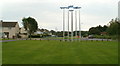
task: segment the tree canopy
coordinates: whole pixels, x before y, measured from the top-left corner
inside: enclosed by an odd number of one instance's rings
[[[113,19],[108,23],[110,24],[108,29],[107,30],[108,34],[111,35],[118,35],[118,31],[120,24],[118,21],[117,17],[115,20]]]
[[[37,21],[33,18],[31,17],[27,17],[29,18],[24,18],[22,19],[23,23],[23,25],[25,29],[29,34],[31,36],[32,33],[36,32],[37,28],[38,30],[38,25]]]
[[[91,27],[89,30],[89,34],[98,35],[102,34],[100,33],[102,32],[106,32],[108,27],[109,26],[104,25],[103,27],[100,25],[96,27]]]

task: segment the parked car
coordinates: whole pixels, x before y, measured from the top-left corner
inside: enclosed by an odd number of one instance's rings
[[[93,39],[95,37],[92,35],[90,35],[87,37]]]

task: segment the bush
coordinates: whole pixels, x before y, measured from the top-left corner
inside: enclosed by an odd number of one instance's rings
[[[111,39],[111,36],[105,35],[94,35],[95,38],[104,39]]]
[[[31,35],[31,38],[42,38],[44,36],[40,35]],[[30,34],[29,37],[30,39]]]
[[[31,35],[31,38],[41,38],[46,37],[50,37],[52,35],[42,34],[39,34],[35,35]],[[30,34],[29,37],[30,39]]]
[[[107,35],[94,35],[95,38],[104,39],[110,39],[117,40],[118,38],[118,36],[116,35],[111,36]]]

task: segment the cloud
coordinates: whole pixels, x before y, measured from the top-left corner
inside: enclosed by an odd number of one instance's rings
[[[0,16],[1,19],[6,20],[15,20],[19,21],[20,26],[22,26],[21,21],[22,23],[21,19],[24,17],[29,16],[35,17],[34,18],[38,21],[39,27],[44,28],[51,29],[55,29],[56,26],[59,29],[57,30],[62,30],[62,9],[61,11],[59,7],[62,6],[66,6],[71,5],[71,4],[76,6],[80,6],[82,7],[81,12],[81,20],[83,24],[82,25],[82,30],[88,30],[90,27],[99,25],[100,24],[102,25],[107,23],[108,22],[113,18],[117,17],[117,9],[118,1],[120,0],[103,0],[105,1],[99,0],[83,0],[85,1],[81,0],[2,0],[2,5],[0,5],[1,8],[2,6],[2,10],[0,10],[2,14],[2,16]]]

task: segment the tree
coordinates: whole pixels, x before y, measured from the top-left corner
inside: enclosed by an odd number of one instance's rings
[[[104,25],[103,27],[103,31],[106,32],[108,28],[108,26]]]
[[[95,28],[101,32],[103,32],[103,27],[100,25]]]
[[[51,35],[56,35],[57,31],[56,33],[54,30],[49,31],[53,34]]]
[[[103,27],[100,25],[96,27],[91,27],[89,30],[89,34],[97,35],[101,35],[102,32],[106,32],[108,27],[109,26],[104,25]]]
[[[37,28],[38,30],[38,25],[36,20],[34,18],[30,17],[26,18],[24,18],[22,19],[23,23],[23,25],[25,29],[28,33],[30,36],[30,40],[31,38],[31,34],[35,32],[36,32]]]
[[[118,35],[118,31],[119,23],[117,19],[113,20],[115,19],[113,19],[109,22],[110,24],[107,30],[107,31],[109,35]]]
[[[100,35],[100,30],[98,28],[94,27],[93,27],[89,29],[89,33],[95,35]]]

